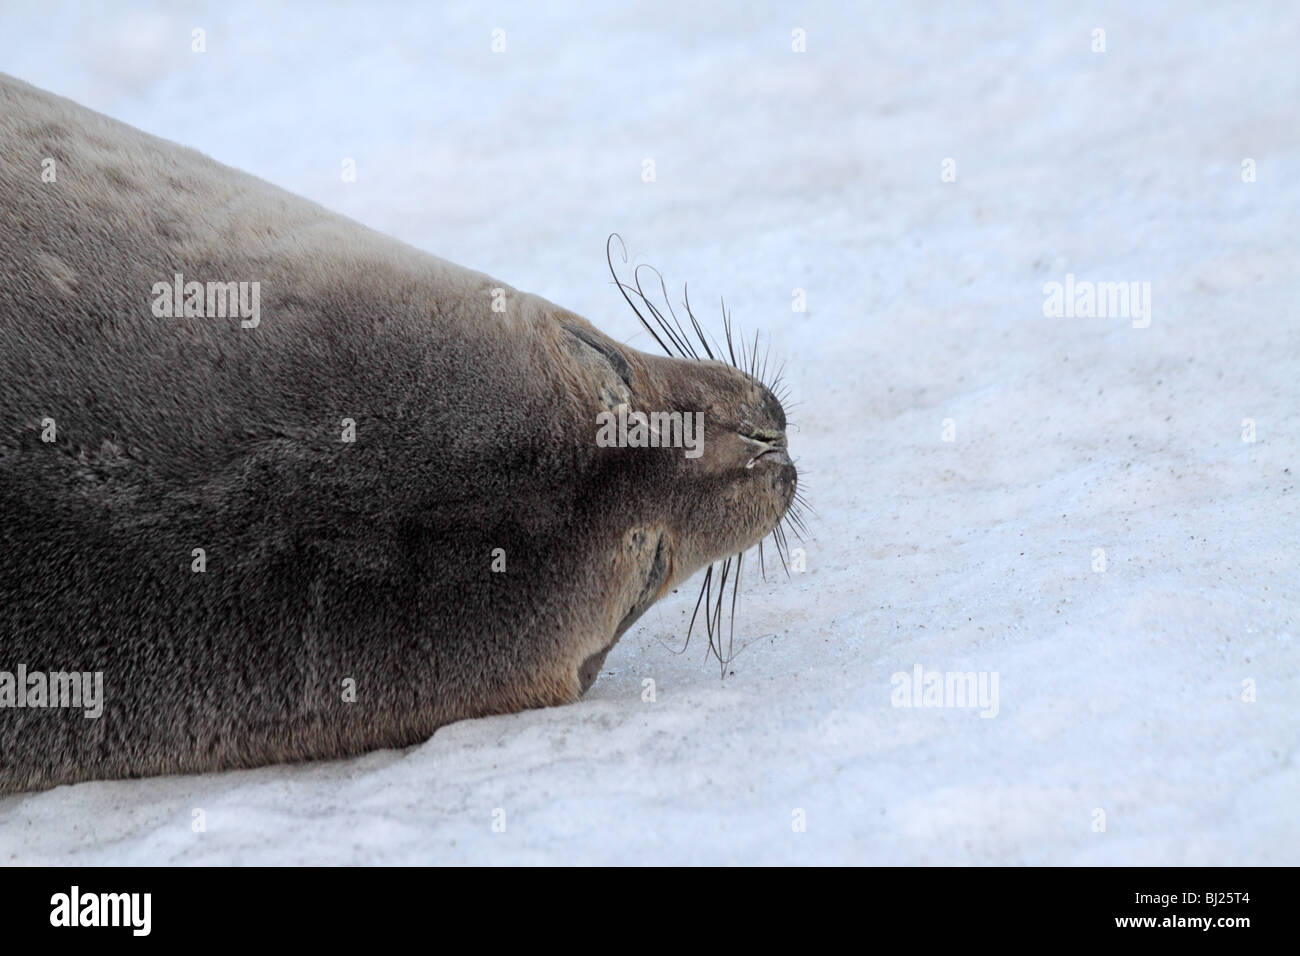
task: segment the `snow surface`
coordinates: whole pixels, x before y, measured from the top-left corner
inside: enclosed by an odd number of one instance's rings
[[[641,348],[653,348],[607,281],[603,242],[615,230],[699,305],[724,296],[741,326],[767,334],[794,387],[792,446],[816,510],[803,574],[746,578],[738,637],[748,643],[724,682],[699,641],[680,649],[694,590],[663,600],[621,641],[589,696],[574,706],[449,725],[419,747],[336,762],[203,776],[86,784],[0,800],[0,863],[707,863],[1300,864],[1300,621],[1297,616],[1297,410],[1300,388],[1296,220],[1300,189],[1300,19],[1291,3],[944,6],[751,3],[313,5],[296,10],[222,1],[206,6],[109,4],[103,11],[39,3],[2,13],[0,69],[273,181],[418,246],[564,304]],[[1080,280],[1151,282],[1152,320],[1044,317],[1044,285],[1070,273]],[[997,672],[999,711],[892,707],[892,674],[925,670]],[[192,28],[206,29],[207,53],[190,51]],[[807,30],[807,53],[791,51],[793,29]],[[1106,30],[1106,52],[1091,52],[1093,28]],[[943,159],[955,159],[957,182],[941,182]],[[505,30],[506,52],[492,53],[492,29]],[[339,176],[347,157],[357,160],[357,182]],[[806,289],[807,312],[793,311],[793,289]]]

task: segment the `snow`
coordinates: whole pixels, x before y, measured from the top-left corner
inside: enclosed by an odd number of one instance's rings
[[[1297,615],[1297,411],[1300,377],[1296,238],[1300,19],[1286,2],[1225,8],[1178,3],[945,7],[666,2],[633,5],[421,4],[291,12],[225,1],[177,12],[168,3],[6,10],[0,57],[7,72],[268,179],[420,247],[566,305],[640,348],[654,348],[607,281],[604,238],[620,231],[636,261],[653,263],[716,324],[721,294],[744,329],[763,330],[794,388],[792,446],[815,509],[803,573],[746,577],[737,637],[747,643],[724,682],[699,641],[677,655],[695,594],[686,587],[651,610],[612,653],[598,682],[578,705],[449,725],[421,746],[344,761],[203,776],[92,783],[0,799],[0,862],[89,864],[476,863],[1300,864],[1300,620]],[[997,674],[998,709],[893,707],[891,676],[914,669]],[[1152,319],[1045,317],[1044,283],[1149,281]],[[190,51],[193,28],[205,28],[207,53]],[[956,160],[956,182],[940,181],[944,158]],[[356,160],[357,182],[342,182],[343,159]],[[807,52],[791,51],[794,29],[806,30]],[[493,29],[505,30],[506,52],[491,52]],[[1105,29],[1106,52],[1092,52],[1093,29]]]

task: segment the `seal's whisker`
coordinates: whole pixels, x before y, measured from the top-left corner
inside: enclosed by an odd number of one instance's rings
[[[704,622],[708,646],[707,652],[718,660],[722,669],[722,678],[726,676],[726,669],[735,658],[734,627],[738,603],[743,553],[738,553],[725,559],[719,564],[711,564],[706,569],[687,634],[687,645],[683,645],[682,652],[686,649],[701,607],[705,611]],[[732,586],[730,617],[726,625],[727,639],[725,649],[723,645],[724,619],[727,585],[729,578]],[[713,596],[715,573],[717,578],[718,592],[716,601]],[[732,561],[735,560],[735,575],[731,574]]]
[[[661,637],[656,637],[656,639],[663,648],[675,655],[680,655],[685,652],[686,648],[685,646],[679,649],[673,647]]]
[[[699,594],[688,628],[686,643],[683,647],[683,653],[689,645],[690,638],[701,604],[704,600],[708,590],[713,571],[712,564],[706,570]]]
[[[707,338],[702,328],[689,305],[688,287],[684,284],[684,303],[686,307],[688,316],[699,340],[710,360],[716,360],[713,352],[709,345]]]
[[[804,521],[801,508],[792,508],[788,516],[797,536],[801,541],[806,540],[806,536],[810,536],[809,529]]]
[[[744,553],[740,552],[735,556],[736,562],[736,573],[733,584],[730,624],[728,643],[728,659],[723,664],[723,675],[725,679],[725,670],[729,663],[735,659],[734,642],[734,629],[736,614],[736,608],[740,584]]]
[[[663,341],[638,309],[628,294],[628,287],[619,279],[612,262],[612,244],[614,240],[618,240],[623,249],[623,260],[625,264],[629,261],[625,244],[618,234],[614,232],[607,240],[607,263],[612,277],[621,294],[640,322],[665,352],[670,355],[676,354],[665,345]]]
[[[784,551],[788,560],[790,556],[790,547],[786,531],[785,518],[783,517],[782,521],[778,523],[777,529]],[[787,576],[790,573],[787,567]]]
[[[669,300],[664,279],[657,269],[646,264],[638,265],[633,273],[638,293],[659,322],[678,344],[682,351],[684,357],[687,353],[694,358],[700,358],[695,350],[690,344],[688,335],[677,318]],[[642,290],[639,275],[640,269],[650,269],[659,280],[665,303],[672,317],[677,329],[677,334],[673,333],[657,307],[647,298]]]
[[[721,665],[725,670],[726,662],[722,647],[722,616],[728,575],[731,567],[732,558],[729,557],[723,561],[719,580],[718,597],[713,618],[713,628],[710,636],[717,642],[713,647],[714,653]]]
[[[642,263],[633,270],[634,287],[622,282],[618,277],[612,262],[612,241],[617,238],[623,247],[623,262],[628,263],[627,249],[616,232],[607,241],[607,262],[612,276],[621,293],[645,329],[650,332],[665,353],[671,356],[698,359],[699,355],[689,341],[689,337],[674,314],[673,319],[677,326],[675,332],[659,309],[645,293],[639,278],[640,269],[648,268],[658,276],[667,302],[666,285],[661,275],[651,266]],[[636,294],[673,347],[666,344],[650,322],[632,300],[629,293]],[[670,314],[672,309],[668,302]]]
[[[680,335],[671,328],[660,311],[644,293],[637,278],[637,284],[634,291],[654,318],[662,330],[678,349],[678,354],[682,357],[699,358],[683,330]]]
[[[804,495],[802,490],[797,489],[794,497],[795,501],[799,506],[807,509],[814,514],[817,514],[816,509],[812,507],[808,500]]]
[[[720,296],[720,301],[723,317],[723,322],[727,346],[731,364],[734,367],[739,367],[737,363],[735,354],[731,319],[730,314],[725,305],[725,299]]]
[[[773,378],[770,382],[766,383],[769,390],[776,396],[778,401],[784,406],[785,402],[784,399],[789,394],[790,386],[784,382],[784,375],[786,364],[784,360],[781,365],[777,370]]]
[[[637,268],[649,268],[655,275],[658,278],[664,302],[667,307],[677,329],[685,335],[683,328],[672,307],[669,295],[667,291],[666,284],[661,272],[656,268],[647,264],[643,264]]]
[[[726,665],[722,645],[722,619],[727,580],[731,566],[732,558],[728,557],[723,563],[719,583],[719,589],[714,618],[714,626],[716,645],[713,652],[724,669]]]
[[[789,568],[786,559],[787,548],[783,534],[781,532],[780,521],[772,531],[772,536],[776,549],[784,570],[787,577],[789,577]]]

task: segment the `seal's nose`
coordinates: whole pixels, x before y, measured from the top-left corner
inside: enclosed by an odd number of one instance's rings
[[[765,433],[761,436],[743,435],[747,452],[751,455],[745,466],[751,470],[761,459],[774,458],[783,459],[788,463],[787,444],[784,433]]]

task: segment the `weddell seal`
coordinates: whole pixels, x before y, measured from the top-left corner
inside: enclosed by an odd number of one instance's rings
[[[698,326],[657,309],[635,279],[617,286],[669,355],[650,355],[612,341],[576,313],[410,247],[257,179],[0,74],[0,792],[38,789],[75,781],[249,767],[414,745],[449,721],[576,701],[592,683],[613,643],[659,596],[705,568],[704,613],[711,643],[720,626],[729,562],[795,515],[796,471],[787,453],[785,412],[747,346],[737,349],[729,321],[722,355]]]

